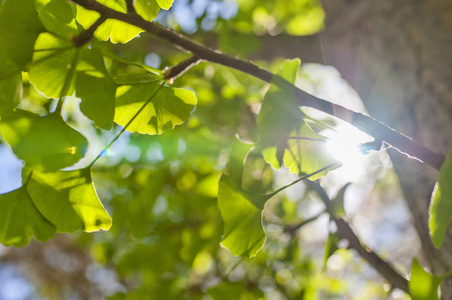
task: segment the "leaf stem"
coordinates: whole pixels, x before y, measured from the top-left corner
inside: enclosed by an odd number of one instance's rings
[[[121,135],[125,132],[128,127],[136,118],[146,106],[148,104],[149,104],[161,89],[164,86],[165,82],[162,82],[160,85],[150,97],[137,112],[122,129],[113,139],[97,156],[94,160],[90,163],[88,168],[91,168],[101,157],[112,145],[112,144],[118,140]]]
[[[324,171],[334,166],[336,164],[331,164],[314,172],[301,177],[290,183],[286,185],[271,193],[266,195],[266,196],[269,199],[280,192],[289,187],[303,180],[308,179],[308,178]]]
[[[66,76],[63,86],[61,90],[60,95],[57,106],[55,112],[61,113],[64,100],[64,97],[69,88],[75,72],[76,66],[78,62],[78,57],[79,51],[78,47],[75,51],[74,55],[70,68],[67,73]]]

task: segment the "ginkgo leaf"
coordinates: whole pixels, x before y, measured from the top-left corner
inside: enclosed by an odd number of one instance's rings
[[[127,24],[121,21],[110,19],[108,19],[98,27],[94,34],[97,39],[104,41],[110,40],[113,43],[126,43],[144,31],[140,28]],[[87,30],[100,16],[100,14],[94,11],[88,10],[80,6],[77,6],[77,13],[76,20]],[[125,0],[98,0],[99,3],[113,9],[123,13],[127,12]]]
[[[167,10],[171,7],[174,0],[156,0],[159,6],[163,9]]]
[[[296,130],[293,130],[287,140],[284,152],[284,163],[291,173],[295,173],[300,176],[313,173],[327,166],[331,165],[331,167],[311,177],[310,179],[314,180],[326,175],[328,171],[339,167],[341,164],[334,159],[329,153],[325,145],[327,138],[315,133],[304,121],[301,121],[299,126]]]
[[[295,99],[295,91],[293,87],[300,65],[300,59],[286,60],[280,68],[272,82],[269,89],[265,95],[257,121],[260,138],[259,146],[266,160],[275,168],[279,168],[282,163],[285,139],[302,117],[302,113]]]
[[[16,105],[17,105],[19,101],[22,84],[21,72],[17,68],[16,64],[6,60],[0,60],[0,116],[8,112],[11,112]],[[3,50],[0,47],[0,57],[4,57],[2,54]]]
[[[0,133],[3,140],[8,142],[16,156],[25,161],[26,165],[34,169],[43,170],[55,170],[70,166],[74,164],[84,156],[87,145],[87,141],[84,136],[66,124],[58,114],[52,114],[41,117],[25,111],[17,111],[3,116],[0,125]]]
[[[239,140],[238,137],[235,137],[232,146],[231,154],[229,155],[228,164],[228,173],[229,177],[237,186],[242,187],[242,178],[244,165],[246,157],[254,145],[245,143]]]
[[[434,246],[439,249],[442,247],[452,216],[452,184],[451,186],[452,178],[452,150],[450,150],[447,155],[445,160],[440,170],[439,178],[434,190],[429,210],[429,225],[430,233]]]
[[[21,67],[25,66],[32,58],[34,44],[36,39],[43,28],[35,10],[35,0],[6,0],[3,8],[0,13],[0,48],[2,48],[9,59]],[[2,61],[6,59],[5,57],[2,57]]]
[[[411,272],[411,277],[409,283],[409,289],[413,300],[438,300],[438,288],[441,282],[441,278],[432,275],[425,271],[415,258],[412,263]]]
[[[77,67],[76,82],[76,95],[82,99],[80,106],[81,111],[89,118],[94,121],[97,126],[107,130],[112,128],[115,109],[115,95],[117,85],[110,76],[104,64],[103,58],[99,50],[94,49],[85,49],[81,52]]]
[[[251,257],[255,256],[259,250],[263,247],[266,239],[262,224],[262,214],[265,202],[269,199],[267,196],[256,195],[246,192],[235,185],[228,176],[223,174],[220,179],[218,194],[218,204],[224,223],[224,229],[223,238],[221,244],[224,248],[228,249],[233,255]]]
[[[134,6],[137,13],[144,19],[148,21],[151,21],[156,18],[160,9],[160,7],[156,0],[137,0],[134,2]]]
[[[67,0],[51,0],[43,7],[38,11],[39,15],[39,18],[46,29],[46,30],[59,37],[64,39],[69,40],[78,33],[77,25],[75,20],[76,12],[75,6],[70,4]]]
[[[34,171],[27,185],[27,189],[33,202],[41,213],[45,217],[56,226],[58,232],[73,232],[77,230],[83,230],[89,232],[101,230],[107,230],[111,227],[112,221],[108,213],[100,201],[96,193],[91,177],[89,168],[79,170],[48,172],[46,173]]]
[[[169,129],[171,129],[187,120],[197,101],[195,94],[188,90],[176,88],[160,87],[162,86],[154,81],[153,83],[139,84],[131,86],[122,86],[117,89],[116,99],[115,122],[123,127],[127,125],[132,118],[136,117],[126,129],[130,132],[136,132],[150,134],[160,134]],[[144,105],[144,107],[138,115],[137,114]]]
[[[39,241],[47,241],[55,235],[56,227],[45,218],[38,210],[32,201],[24,186],[6,194],[0,194],[0,243],[6,246],[12,245],[18,247],[26,246],[30,241],[30,237],[32,234],[34,238]]]
[[[49,33],[42,33],[38,38],[35,45],[35,51],[33,57],[33,63],[29,70],[29,81],[35,86],[37,90],[41,92],[47,97],[57,98],[74,94],[75,87],[75,77],[74,79],[75,66],[77,62],[79,50],[74,48],[72,42],[60,39]]]

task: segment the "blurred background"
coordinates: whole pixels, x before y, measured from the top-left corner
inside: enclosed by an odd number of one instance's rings
[[[335,227],[330,221],[321,200],[301,182],[274,197],[266,205],[263,218],[267,240],[263,249],[252,259],[235,257],[220,246],[223,225],[216,201],[219,176],[225,168],[232,141],[237,133],[244,141],[258,141],[256,120],[267,85],[249,76],[218,65],[201,63],[175,81],[174,86],[184,87],[197,92],[198,105],[186,123],[159,136],[124,134],[91,170],[98,194],[113,219],[113,225],[109,232],[60,234],[46,243],[33,242],[24,248],[0,247],[0,300],[39,299],[373,299],[410,299],[401,291],[390,287],[346,242],[337,239],[337,251],[324,251],[328,238],[334,238]],[[386,99],[391,99],[391,91],[383,88],[410,80],[397,74],[404,67],[403,61],[394,69],[378,64],[360,46],[347,39],[333,38],[341,35],[341,29],[359,35],[372,33],[375,25],[370,17],[361,15],[360,6],[344,6],[355,19],[329,19],[321,2],[313,0],[227,0],[175,0],[170,11],[161,11],[156,21],[188,35],[194,40],[243,59],[249,59],[274,73],[285,58],[300,57],[303,62],[297,86],[319,97],[366,114],[368,109],[378,118],[397,128],[396,120],[409,128],[410,124],[393,117],[397,112],[396,104],[389,114]],[[348,125],[307,108],[307,113],[330,124],[335,130],[329,133],[332,143],[323,145],[345,166],[329,173],[320,183],[332,198],[345,183],[351,183],[345,195],[346,218],[363,242],[392,264],[403,274],[407,274],[413,257],[419,255],[420,245],[413,222],[390,157],[384,149],[366,154],[355,150],[359,144],[369,141],[369,137]],[[172,45],[144,34],[125,45],[102,44],[119,56],[160,69],[177,64],[189,55]],[[64,119],[87,137],[90,143],[86,157],[71,168],[85,167],[122,128],[105,131],[96,128],[80,111],[78,97],[66,99],[63,108]],[[297,178],[286,169],[274,170],[257,154],[247,158],[245,171],[246,185],[256,191],[273,191]],[[6,144],[0,142],[0,193],[5,193],[21,186],[22,162],[17,159]],[[24,74],[24,98],[19,107],[40,114],[45,114],[55,109],[55,102],[44,98],[28,82]],[[105,60],[112,74],[143,71],[132,66]],[[362,66],[372,67],[374,77],[362,79],[359,72]],[[359,57],[345,51],[350,44],[361,51]],[[395,48],[397,35],[384,44]],[[325,32],[327,24],[333,24],[334,35]],[[367,45],[379,52],[380,43]],[[387,67],[395,78],[386,78]],[[402,164],[402,168],[413,170],[411,166]],[[377,6],[383,11],[395,9]],[[363,102],[359,95],[364,95],[368,101]],[[328,8],[336,14],[338,7]]]

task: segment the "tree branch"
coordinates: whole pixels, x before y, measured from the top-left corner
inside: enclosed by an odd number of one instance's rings
[[[165,68],[163,75],[171,83],[177,78],[182,75],[192,67],[196,65],[203,60],[194,55],[187,59],[182,61],[176,65],[170,68]]]
[[[391,265],[380,257],[367,246],[362,243],[345,220],[341,218],[336,218],[334,221],[336,225],[339,236],[348,240],[350,247],[356,250],[360,256],[364,259],[379,272],[379,274],[385,278],[391,285],[400,289],[409,294],[410,294],[407,280],[403,277],[395,270],[393,269]],[[333,217],[331,205],[331,201],[325,191],[318,182],[309,181],[305,181],[311,189],[312,188],[321,198],[331,216]]]
[[[380,122],[368,116],[349,110],[344,107],[329,102],[309,94],[302,90],[292,86],[295,90],[296,97],[299,105],[311,107],[322,111],[350,123],[378,140],[384,141],[396,149],[412,158],[416,158],[436,169],[439,170],[444,160],[444,155],[435,152],[417,143],[410,138],[400,133]],[[174,44],[190,52],[201,59],[233,68],[258,78],[266,82],[271,82],[275,75],[268,71],[260,68],[250,62],[237,59],[199,44],[172,30],[151,22],[146,21],[136,14],[125,14],[109,8],[93,0],[70,0],[88,9],[96,11],[106,18],[116,19],[139,27],[148,32]]]

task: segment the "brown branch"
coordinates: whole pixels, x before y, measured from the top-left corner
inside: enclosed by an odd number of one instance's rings
[[[107,19],[102,16],[101,16],[87,29],[79,34],[78,36],[73,37],[73,42],[76,47],[81,47],[91,40],[92,37],[95,31],[95,30]]]
[[[345,220],[341,218],[336,218],[334,221],[337,227],[337,231],[340,237],[348,240],[350,247],[356,250],[360,256],[368,262],[383,277],[392,285],[400,289],[409,294],[410,294],[407,280],[402,276],[386,261],[380,257],[367,246],[362,243]],[[321,198],[330,214],[332,216],[331,200],[319,183],[311,181],[306,181],[309,187],[313,189]]]
[[[378,140],[384,141],[402,153],[419,160],[439,170],[444,160],[444,156],[416,143],[415,141],[380,122],[370,117],[352,111],[309,94],[304,91],[292,86],[295,90],[299,106],[307,106],[317,109],[350,123]],[[260,68],[250,62],[237,59],[199,44],[176,32],[170,29],[154,23],[146,21],[136,14],[125,14],[109,8],[93,0],[70,0],[88,9],[99,12],[103,17],[115,19],[137,26],[150,33],[176,45],[190,52],[201,59],[233,68],[258,78],[266,82],[271,82],[275,75],[268,71]]]
[[[170,68],[165,68],[163,75],[171,83],[177,78],[182,75],[192,67],[196,65],[203,60],[194,55],[187,59],[182,61],[176,65]]]

